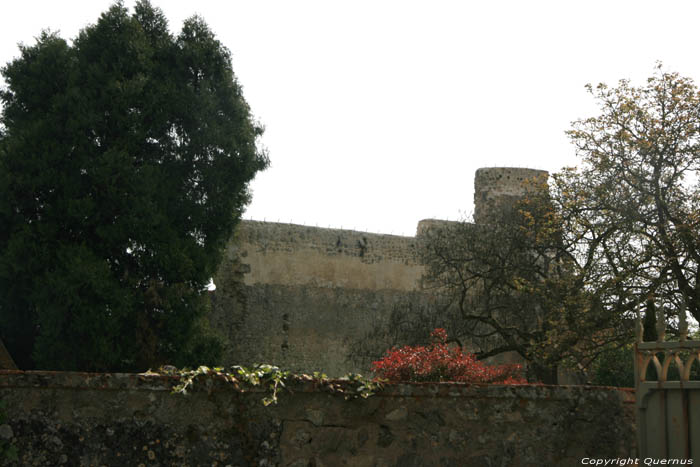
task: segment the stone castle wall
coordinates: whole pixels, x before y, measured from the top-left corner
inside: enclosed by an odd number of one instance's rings
[[[423,271],[417,256],[415,238],[358,232],[354,231],[252,221],[242,221],[227,253],[227,260],[232,261],[238,255],[242,255],[242,261],[251,268],[244,276],[245,285],[272,284],[290,286],[302,285],[316,287],[373,290],[417,290]]]
[[[474,186],[474,223],[487,223],[492,212],[497,209],[501,203],[511,203],[522,196],[532,186],[530,182],[535,181],[547,181],[548,172],[541,170],[522,168],[481,168],[476,171]]]
[[[602,459],[635,457],[634,393],[630,390],[594,387],[530,386],[487,386],[459,384],[416,384],[390,385],[372,397],[347,400],[339,393],[325,392],[311,381],[292,383],[279,394],[279,404],[264,407],[260,400],[268,394],[255,389],[242,393],[220,380],[196,380],[188,396],[170,393],[176,378],[153,375],[34,372],[0,372],[0,399],[4,404],[0,426],[0,447],[14,447],[18,460],[8,461],[0,450],[0,464],[12,466],[135,466],[139,465],[324,466],[348,465],[359,466],[577,466],[584,457]]]
[[[368,372],[372,357],[362,358],[358,345],[380,327],[388,325],[393,312],[399,307],[411,306],[418,309],[430,303],[432,297],[423,289],[422,278],[425,269],[420,262],[418,247],[420,236],[431,228],[442,226],[450,222],[439,220],[424,220],[419,223],[415,237],[375,234],[345,230],[253,221],[242,221],[228,246],[225,258],[214,280],[217,288],[213,296],[211,323],[226,339],[225,364],[270,363],[297,371],[324,371],[330,375],[340,376],[348,372]],[[478,170],[475,181],[475,214],[485,219],[493,202],[523,193],[522,183],[525,179],[547,173],[530,169],[495,168]]]
[[[419,290],[424,267],[419,264],[415,238],[285,224],[243,221],[229,244],[224,262],[214,280],[217,288],[213,298],[213,313],[209,321],[226,337],[225,364],[270,363],[297,371],[323,371],[330,375],[340,376],[348,372],[367,372],[371,362],[356,358],[355,344],[387,320],[393,308],[408,300],[419,304],[430,299]]]

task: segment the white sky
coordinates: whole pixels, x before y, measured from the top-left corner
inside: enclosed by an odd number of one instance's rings
[[[555,171],[577,162],[574,152],[564,133],[571,121],[595,114],[596,108],[583,85],[603,81],[613,85],[622,77],[642,85],[660,59],[667,69],[700,80],[700,27],[700,2],[686,1],[420,1],[330,1],[200,0],[196,1],[152,0],[167,14],[171,29],[178,32],[184,19],[196,13],[202,15],[221,41],[232,51],[234,68],[255,117],[267,127],[263,141],[273,165],[252,182],[253,200],[243,218],[408,235],[414,235],[417,222],[425,218],[457,219],[473,210],[473,176],[478,167],[519,166]],[[3,1],[0,18],[0,63],[4,64],[18,54],[17,42],[31,44],[43,27],[60,31],[63,38],[71,38],[112,4],[111,0],[16,1]]]

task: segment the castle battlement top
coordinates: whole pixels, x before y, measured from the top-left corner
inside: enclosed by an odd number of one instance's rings
[[[477,168],[474,183],[474,223],[485,223],[490,213],[499,203],[516,199],[524,196],[527,192],[526,182],[533,179],[547,181],[549,175],[547,171],[535,169],[510,167]]]

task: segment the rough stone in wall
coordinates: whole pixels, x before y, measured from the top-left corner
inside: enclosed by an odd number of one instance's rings
[[[348,372],[367,372],[372,358],[357,359],[356,342],[386,323],[393,308],[408,300],[417,304],[430,299],[419,291],[423,268],[418,261],[415,238],[285,224],[243,221],[228,246],[226,257],[214,279],[217,288],[212,298],[213,310],[209,322],[225,336],[225,364],[269,363],[297,371],[323,371],[330,375],[340,376]]]
[[[226,347],[224,364],[250,365],[254,363],[268,363],[299,372],[321,371],[334,376],[340,376],[349,372],[366,373],[373,357],[359,358],[356,342],[362,339],[376,329],[386,326],[392,308],[408,300],[415,302],[427,301],[428,297],[423,293],[392,290],[365,290],[334,287],[292,286],[273,284],[255,284],[241,287],[241,293],[244,297],[243,305],[230,306],[230,302],[219,303],[219,295],[214,295],[211,325],[228,336]],[[380,353],[390,346],[379,343],[376,350]]]
[[[503,204],[511,204],[527,193],[528,182],[539,181],[547,181],[548,172],[541,170],[522,168],[502,168],[481,168],[476,171],[474,185],[474,222],[478,224],[488,223],[493,213]]]
[[[241,394],[223,380],[196,380],[188,395],[170,393],[176,378],[153,375],[0,371],[0,400],[5,401],[4,419],[0,427],[0,447],[13,446],[19,459],[7,462],[0,450],[0,464],[14,466],[134,466],[141,465],[336,466],[580,466],[582,458],[608,459],[635,457],[634,396],[632,390],[594,387],[512,386],[452,384],[414,384],[390,385],[366,399],[345,400],[343,395],[322,391],[315,382],[290,382],[287,389],[281,391],[278,404],[264,407],[260,400],[268,394],[254,388]]]
[[[216,285],[210,322],[225,338],[225,365],[238,364],[269,363],[297,371],[323,371],[330,375],[339,376],[349,372],[367,373],[372,360],[394,343],[378,339],[375,330],[391,325],[392,314],[399,308],[425,309],[433,298],[423,290],[422,279],[424,268],[419,259],[417,240],[431,229],[446,227],[454,222],[430,219],[419,221],[416,238],[286,224],[251,221],[242,221],[227,248],[226,255],[214,280]],[[496,203],[515,199],[524,193],[522,182],[529,178],[547,176],[545,171],[511,168],[478,169],[475,179],[475,220],[485,222]],[[374,347],[361,345],[368,336],[372,336]]]
[[[451,221],[435,219],[426,219],[419,221],[417,228],[417,239],[429,233],[433,229],[441,229],[448,228],[457,224],[457,221]]]
[[[321,287],[340,287],[352,289],[379,290],[387,289],[398,290],[416,290],[424,269],[419,263],[413,237],[375,234],[354,231],[252,221],[243,221],[229,247],[226,259],[230,261],[240,254],[242,263],[247,265],[244,280],[246,285],[259,284],[302,285]]]

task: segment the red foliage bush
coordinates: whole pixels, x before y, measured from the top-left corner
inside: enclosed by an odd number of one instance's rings
[[[443,329],[437,328],[430,334],[434,341],[428,347],[422,346],[406,346],[402,348],[388,350],[381,360],[373,362],[372,370],[379,378],[394,382],[440,382],[444,381],[457,382],[510,384],[523,384],[527,382],[522,376],[522,366],[515,364],[489,366],[477,360],[474,354],[464,353],[458,348],[450,349],[447,344],[447,332]]]

